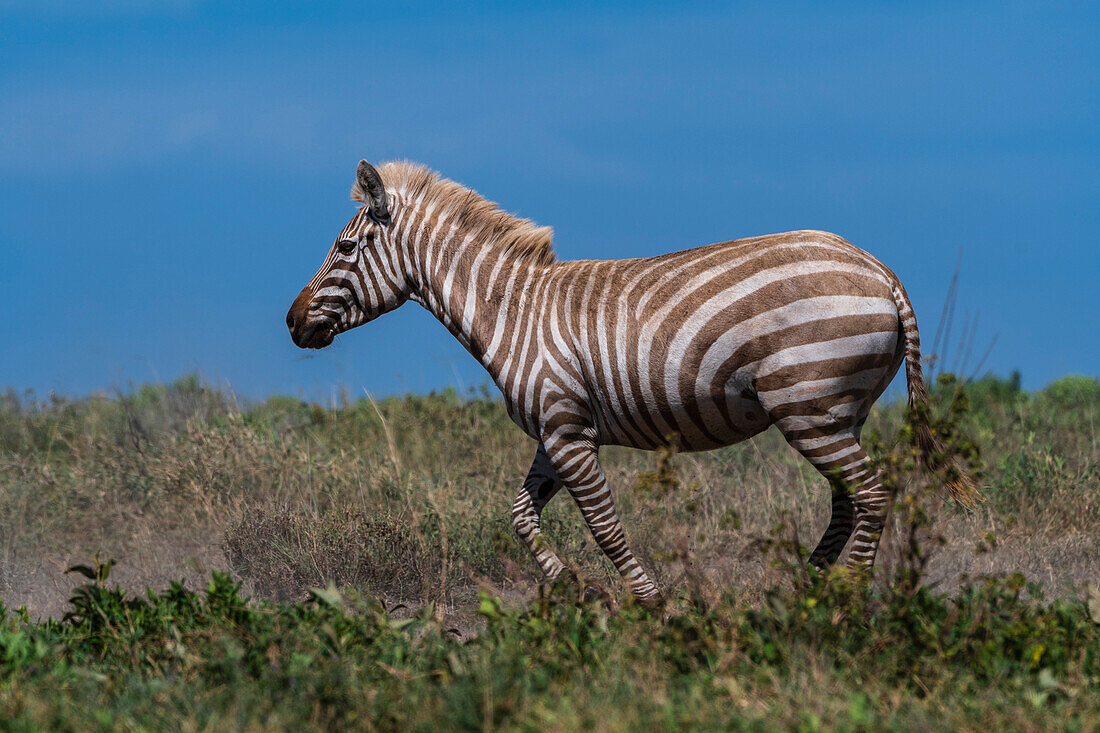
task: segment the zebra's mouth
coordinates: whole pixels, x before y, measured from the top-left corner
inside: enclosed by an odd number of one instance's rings
[[[332,343],[337,332],[336,328],[330,323],[322,322],[315,325],[308,325],[301,329],[292,330],[292,338],[295,344],[301,348],[318,349],[326,347]]]

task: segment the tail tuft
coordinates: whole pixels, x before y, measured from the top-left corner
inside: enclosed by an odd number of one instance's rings
[[[966,470],[961,466],[956,458],[948,453],[939,437],[935,434],[930,418],[928,403],[925,401],[912,417],[915,431],[916,442],[922,462],[928,471],[943,475],[945,489],[955,501],[965,507],[972,509],[984,500],[977,486]]]
[[[933,427],[931,411],[922,372],[919,334],[914,313],[904,288],[898,283],[892,290],[897,307],[905,344],[905,360],[911,425],[915,433],[914,437],[922,462],[928,471],[943,474],[946,490],[955,501],[968,508],[975,508],[983,499],[976,484],[954,456],[949,454]]]

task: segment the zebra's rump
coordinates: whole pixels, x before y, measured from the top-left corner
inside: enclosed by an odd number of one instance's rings
[[[576,350],[602,442],[650,448],[667,442],[672,435],[685,450],[702,450],[738,442],[759,432],[775,421],[805,414],[847,415],[869,406],[889,382],[901,361],[900,323],[892,289],[897,277],[877,260],[837,236],[820,232],[794,232],[703,247],[650,259],[590,264],[577,272],[599,280],[603,296],[593,303],[576,304]]]

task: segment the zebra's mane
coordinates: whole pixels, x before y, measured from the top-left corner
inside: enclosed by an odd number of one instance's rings
[[[556,260],[552,245],[552,228],[538,225],[531,221],[505,212],[494,202],[488,200],[473,190],[440,175],[422,165],[403,160],[387,162],[378,166],[379,173],[387,188],[396,189],[406,201],[415,201],[422,198],[424,206],[433,201],[437,217],[446,214],[447,220],[457,224],[459,231],[481,230],[483,234],[483,246],[499,251],[502,256],[547,266]],[[351,189],[351,200],[362,203],[366,201],[365,194],[357,181]]]

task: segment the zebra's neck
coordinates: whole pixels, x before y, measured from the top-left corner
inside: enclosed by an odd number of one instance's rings
[[[417,200],[404,201],[394,232],[404,256],[406,272],[412,287],[411,299],[421,304],[434,315],[487,370],[506,395],[511,391],[505,383],[505,370],[528,340],[528,335],[520,333],[523,315],[532,305],[531,295],[548,268],[548,264],[540,264],[510,248],[506,235],[502,237],[498,221],[483,221],[465,216],[426,195]]]

